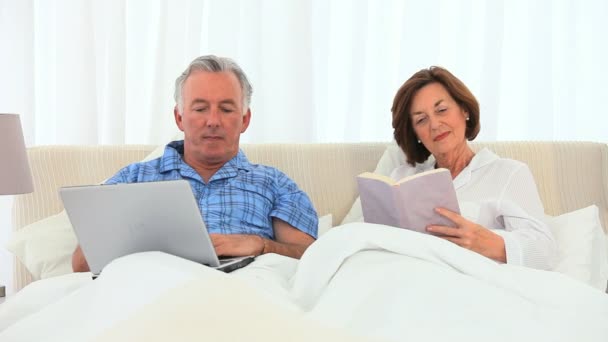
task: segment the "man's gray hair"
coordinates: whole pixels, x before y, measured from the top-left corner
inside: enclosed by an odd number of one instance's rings
[[[192,72],[196,71],[217,72],[231,72],[236,76],[240,83],[243,99],[243,116],[249,107],[253,90],[251,85],[246,75],[243,71],[232,59],[224,57],[220,57],[213,55],[207,55],[195,58],[182,74],[175,80],[175,87],[174,96],[180,115],[183,113],[184,106],[183,99],[183,85]]]

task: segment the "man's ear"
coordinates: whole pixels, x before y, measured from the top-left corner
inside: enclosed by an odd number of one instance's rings
[[[180,130],[180,131],[184,132],[182,120],[182,116],[178,109],[178,108],[177,104],[174,108],[174,117],[176,124]]]
[[[247,129],[249,125],[251,117],[251,112],[249,108],[244,116],[243,114],[242,120],[243,118],[243,125],[242,123],[241,133],[244,133]]]

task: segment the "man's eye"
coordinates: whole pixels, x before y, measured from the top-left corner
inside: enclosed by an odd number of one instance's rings
[[[198,112],[202,112],[206,111],[207,108],[205,107],[196,107],[198,108],[194,108],[193,111]]]
[[[234,110],[231,108],[220,108],[222,112],[227,113],[232,113]]]

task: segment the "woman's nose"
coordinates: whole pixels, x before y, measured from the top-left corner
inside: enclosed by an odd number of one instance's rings
[[[441,125],[441,123],[438,117],[434,116],[430,116],[429,119],[429,121],[431,129],[438,129]]]

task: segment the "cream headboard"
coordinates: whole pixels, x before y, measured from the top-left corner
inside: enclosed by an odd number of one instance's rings
[[[486,146],[501,156],[520,160],[528,164],[535,177],[547,213],[553,215],[564,213],[593,204],[598,206],[602,216],[604,230],[608,229],[608,144],[581,142],[482,142],[472,144],[475,150]],[[373,171],[388,143],[343,143],[339,144],[253,144],[242,146],[251,162],[275,166],[291,176],[309,195],[320,215],[333,214],[334,224],[340,223],[357,196],[355,176],[364,171]],[[62,206],[56,190],[61,186],[97,183],[110,176],[126,164],[143,159],[155,146],[123,145],[119,146],[47,146],[33,147],[28,150],[34,181],[35,193],[16,196],[13,209],[14,229],[18,230],[25,225],[62,211]],[[31,282],[31,277],[22,265],[17,263],[15,269],[16,290]]]

